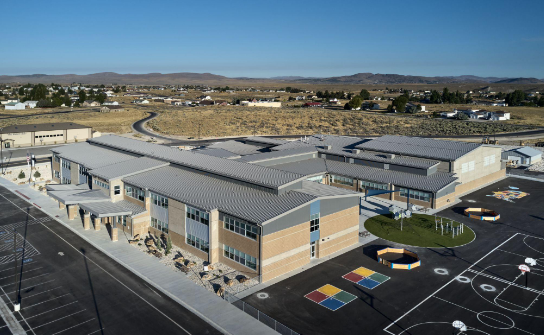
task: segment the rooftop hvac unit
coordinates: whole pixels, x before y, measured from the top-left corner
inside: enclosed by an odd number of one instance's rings
[[[353,149],[352,152],[354,154],[359,154],[361,150],[359,149]]]
[[[324,144],[323,149],[327,150],[331,150],[332,148],[332,146],[330,145],[325,145]]]
[[[388,159],[394,159],[395,158],[395,154],[387,154],[384,156]]]

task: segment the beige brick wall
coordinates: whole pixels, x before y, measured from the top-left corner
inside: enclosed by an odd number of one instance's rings
[[[223,221],[219,220],[218,223],[218,235],[220,246],[216,246],[221,249],[223,244],[227,245],[233,248],[250,255],[255,258],[259,258],[259,235],[256,241],[236,233],[232,232],[229,230],[224,229],[224,225]]]
[[[356,226],[359,226],[359,206],[355,206],[344,210],[327,216],[321,217],[320,222],[320,239],[326,238],[326,237]],[[309,226],[307,232],[309,238]]]
[[[171,231],[182,236],[185,236],[185,206],[184,204],[173,199],[169,198],[168,203],[168,217],[169,231]]]
[[[274,278],[289,272],[297,269],[309,263],[310,261],[310,247],[308,243],[307,248],[293,255],[282,260],[263,267],[262,280],[267,281]]]
[[[325,241],[320,240],[318,243],[318,257],[321,258],[325,257],[331,254],[348,247],[358,243],[359,239],[359,227],[357,226],[342,232],[330,239],[325,239]]]
[[[264,260],[303,246],[307,245],[309,249],[310,237],[310,223],[308,222],[267,235],[263,236],[262,249],[262,259]]]

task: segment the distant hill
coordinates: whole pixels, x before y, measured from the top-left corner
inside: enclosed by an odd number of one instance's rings
[[[74,83],[91,84],[116,84],[157,85],[180,84],[225,85],[251,85],[261,83],[278,83],[295,84],[299,83],[314,84],[421,84],[475,83],[487,84],[491,83],[506,84],[543,84],[544,80],[539,80],[535,78],[515,78],[481,77],[471,75],[453,76],[440,76],[432,77],[389,74],[358,73],[353,75],[321,78],[315,77],[287,76],[281,76],[269,78],[251,78],[245,77],[233,78],[207,73],[193,73],[187,72],[163,74],[159,73],[137,74],[120,74],[112,72],[104,72],[85,75],[69,74],[57,75],[37,74],[8,76],[4,75],[0,76],[0,83],[43,83],[47,84],[51,83],[68,84]]]
[[[501,80],[494,83],[503,84],[540,84],[544,83],[544,80],[540,80],[535,78],[510,78],[502,80]]]

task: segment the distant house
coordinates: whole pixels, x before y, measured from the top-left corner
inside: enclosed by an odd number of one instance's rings
[[[2,99],[1,104],[4,105],[8,104],[9,103],[15,103],[20,101],[17,99],[7,98],[9,99],[3,100]]]
[[[102,104],[108,106],[116,106],[120,104],[116,101],[106,101]]]
[[[294,99],[298,101],[301,100],[306,100],[306,96],[298,96]]]
[[[31,101],[29,100],[24,102],[25,106],[29,108],[35,108],[38,102],[39,101]]]
[[[215,105],[226,106],[228,105],[228,102],[225,100],[215,100]]]
[[[448,118],[455,118],[457,115],[459,111],[455,110],[451,112],[443,112],[439,115],[441,115],[441,117]]]
[[[83,102],[82,106],[85,107],[91,107],[100,106],[100,103],[96,101],[92,100],[87,100]]]
[[[100,112],[119,112],[124,110],[125,109],[121,106],[115,105],[105,105],[107,106],[103,106],[100,108]]]
[[[472,119],[487,119],[489,114],[488,112],[484,111],[478,111],[471,113],[469,117]]]
[[[207,95],[203,95],[199,97],[198,98],[198,99],[203,100],[212,100],[211,96]]]
[[[26,108],[24,103],[20,102],[12,102],[5,104],[5,109],[8,110],[23,110]]]
[[[490,104],[492,105],[490,106],[494,106],[507,107],[508,105],[508,104],[504,102],[494,102]]]
[[[114,92],[110,90],[103,92],[109,97],[114,96]]]
[[[274,107],[278,108],[281,107],[281,102],[269,101],[241,101],[240,104],[241,106],[254,107]]]
[[[322,104],[318,102],[308,102],[304,104],[303,107],[322,107]]]
[[[501,158],[504,160],[513,161],[517,162],[517,164],[530,165],[538,162],[542,160],[542,151],[528,147],[519,147],[521,148],[514,149],[507,151],[502,152]]]
[[[137,104],[149,104],[149,101],[144,99],[138,99],[133,101],[132,102],[132,103]]]
[[[510,120],[510,113],[508,112],[492,112],[490,113],[490,117],[489,119],[493,121],[497,121]]]

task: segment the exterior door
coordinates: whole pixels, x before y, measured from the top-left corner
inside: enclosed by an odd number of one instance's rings
[[[10,148],[10,142],[8,141],[6,142],[5,143],[5,148]]]
[[[316,254],[316,241],[310,243],[310,247],[311,259],[315,258]]]

